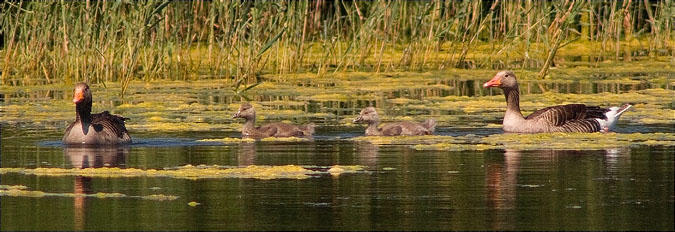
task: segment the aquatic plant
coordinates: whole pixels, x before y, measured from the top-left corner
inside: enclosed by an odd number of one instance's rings
[[[125,194],[119,193],[107,193],[101,192],[89,194],[83,193],[55,193],[39,191],[31,190],[27,190],[28,188],[22,185],[0,185],[0,196],[23,197],[69,197],[73,198],[78,197],[84,197],[107,198],[139,198],[149,200],[156,200],[160,201],[169,200],[174,200],[179,198],[178,196],[158,194],[156,194],[145,196],[129,196]]]
[[[320,76],[347,71],[371,71],[376,73],[403,70],[420,71],[452,68],[505,68],[540,69],[539,76],[547,75],[550,66],[565,65],[556,57],[567,54],[587,56],[589,65],[597,68],[607,58],[617,61],[632,61],[638,49],[654,60],[663,57],[672,60],[674,52],[673,20],[675,13],[673,0],[639,1],[338,1],[186,1],[146,2],[124,1],[25,1],[0,3],[0,29],[4,37],[0,53],[1,85],[31,85],[53,83],[71,83],[84,80],[95,83],[117,82],[122,84],[121,92],[125,92],[133,80],[153,81],[162,80],[192,80],[215,79],[225,80],[233,91],[239,93],[260,84],[260,74],[313,73]],[[284,81],[287,77],[278,77],[277,81]]]
[[[143,177],[164,177],[195,180],[199,179],[228,178],[278,179],[306,179],[319,174],[325,174],[326,172],[312,170],[296,165],[272,166],[261,166],[253,165],[242,167],[221,167],[214,165],[187,165],[174,168],[167,168],[162,170],[150,169],[145,170],[141,169],[131,168],[122,169],[105,167],[101,168],[70,169],[56,168],[37,168],[33,169],[15,168],[0,168],[0,174],[13,173],[42,176],[80,176],[96,178],[120,178]],[[346,172],[355,172],[362,171],[364,167],[358,166],[339,166]]]

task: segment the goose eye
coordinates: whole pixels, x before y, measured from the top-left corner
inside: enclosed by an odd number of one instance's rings
[[[509,77],[508,73],[507,75],[506,73],[505,77]]]

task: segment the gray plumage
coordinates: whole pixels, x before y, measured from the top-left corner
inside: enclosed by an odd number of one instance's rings
[[[357,123],[367,123],[368,127],[366,128],[365,135],[370,136],[390,136],[413,135],[429,135],[433,134],[435,130],[436,122],[434,119],[426,119],[423,123],[409,122],[398,122],[385,124],[380,128],[378,128],[379,122],[379,116],[374,107],[366,107],[361,111],[359,116],[352,122]]]
[[[279,122],[266,124],[256,127],[255,128],[256,112],[252,105],[244,102],[237,112],[233,116],[233,118],[244,118],[245,120],[242,130],[242,137],[249,138],[281,137],[307,137],[312,136],[315,130],[315,124],[301,125],[293,125]]]
[[[127,144],[132,142],[123,122],[128,119],[118,115],[111,114],[107,111],[96,114],[91,114],[92,102],[92,95],[88,85],[85,83],[79,83],[75,85],[73,102],[76,104],[76,119],[66,130],[62,139],[63,144],[106,145]]]
[[[518,85],[515,74],[510,71],[503,71],[496,74],[494,78],[484,84],[484,87],[498,87],[502,89],[506,98],[507,108],[503,122],[503,128],[505,132],[528,133],[557,132],[609,132],[615,124],[621,114],[625,112],[632,105],[627,104],[622,107],[602,108],[595,106],[587,106],[583,104],[572,104],[547,107],[536,111],[524,118],[519,108],[519,92]]]

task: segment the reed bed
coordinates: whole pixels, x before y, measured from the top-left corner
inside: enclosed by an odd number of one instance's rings
[[[91,82],[120,82],[127,87],[131,80],[185,80],[214,79],[230,81],[238,87],[258,83],[260,74],[279,74],[279,81],[283,81],[283,74],[310,72],[322,75],[346,71],[422,71],[452,68],[492,68],[517,63],[519,68],[540,70],[539,77],[545,77],[560,49],[573,43],[589,56],[628,62],[634,49],[646,51],[650,57],[669,57],[674,60],[675,42],[673,30],[675,15],[673,0],[597,1],[590,0],[568,1],[343,1],[306,0],[302,1],[178,1],[174,2],[136,1],[62,1],[6,1],[0,4],[0,29],[3,37],[0,64],[3,85],[32,85],[50,83],[71,83],[84,80]]]

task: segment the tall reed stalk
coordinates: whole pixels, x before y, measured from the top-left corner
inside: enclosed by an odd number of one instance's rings
[[[0,4],[0,23],[3,39],[1,53],[2,85],[31,85],[49,83],[70,83],[84,80],[92,82],[122,82],[125,89],[131,81],[219,79],[250,85],[259,82],[259,75],[264,73],[283,74],[302,72],[313,72],[321,75],[343,71],[365,71],[436,70],[450,67],[469,68],[498,68],[515,61],[522,61],[522,68],[539,69],[539,77],[546,76],[560,49],[571,43],[581,43],[595,48],[592,56],[612,56],[618,61],[630,61],[631,49],[640,48],[648,49],[650,57],[673,56],[675,49],[673,27],[675,15],[673,0],[579,1],[413,1],[344,1],[304,0],[300,1],[178,1],[174,2],[98,1],[6,1]]]

